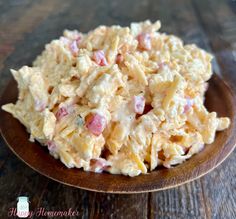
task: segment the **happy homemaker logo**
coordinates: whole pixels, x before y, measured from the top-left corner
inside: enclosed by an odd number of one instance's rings
[[[16,208],[10,208],[8,212],[8,217],[16,216],[19,218],[31,218],[40,217],[38,218],[47,217],[71,217],[80,216],[80,215],[79,211],[75,210],[74,210],[71,208],[61,211],[62,210],[56,211],[52,211],[48,210],[43,207],[40,207],[34,210],[29,211],[29,204],[30,202],[28,197],[26,196],[19,196],[17,199],[17,204]]]
[[[29,202],[28,197],[24,196],[20,196],[19,198],[18,196],[17,203],[17,216],[20,218],[27,218],[29,215]]]

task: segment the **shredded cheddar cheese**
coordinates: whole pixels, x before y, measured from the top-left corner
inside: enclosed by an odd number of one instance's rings
[[[194,45],[184,45],[180,39],[174,36],[159,32],[160,22],[145,21],[140,23],[132,23],[130,27],[110,26],[101,26],[86,34],[75,31],[65,30],[63,36],[46,45],[45,49],[34,62],[32,67],[24,66],[18,70],[11,70],[14,77],[18,84],[19,93],[18,100],[15,104],[10,103],[1,107],[10,113],[22,123],[30,134],[30,140],[40,142],[43,146],[47,146],[51,155],[59,159],[69,168],[82,168],[86,171],[102,172],[107,171],[113,174],[121,174],[134,176],[154,170],[159,164],[168,168],[174,165],[179,164],[202,150],[205,144],[209,144],[214,141],[216,131],[221,131],[229,127],[230,122],[229,118],[218,118],[216,112],[208,112],[204,105],[204,94],[207,87],[206,83],[212,75],[211,62],[212,58],[210,54]]]

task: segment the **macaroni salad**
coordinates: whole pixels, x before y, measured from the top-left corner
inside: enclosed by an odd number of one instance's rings
[[[162,165],[167,168],[181,163],[203,149],[205,144],[211,144],[214,140],[216,131],[220,131],[229,127],[230,121],[228,117],[218,118],[216,112],[208,112],[204,105],[204,94],[207,89],[207,82],[212,74],[211,60],[213,56],[194,45],[185,45],[178,37],[158,32],[161,25],[159,21],[153,23],[147,21],[138,23],[131,23],[130,27],[110,26],[101,26],[85,34],[75,31],[65,30],[63,36],[46,45],[45,49],[42,53],[34,62],[32,67],[24,66],[18,70],[10,70],[18,84],[19,94],[16,104],[9,103],[1,107],[6,111],[10,113],[22,123],[30,134],[30,141],[37,141],[48,148],[50,154],[59,159],[69,168],[82,168],[86,171],[101,172],[105,171],[114,174],[122,174],[130,176],[134,176],[154,170],[157,166]]]

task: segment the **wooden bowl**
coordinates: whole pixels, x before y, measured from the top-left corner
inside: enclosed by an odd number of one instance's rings
[[[2,135],[10,149],[23,161],[34,170],[58,182],[83,189],[99,192],[118,193],[136,193],[157,191],[166,189],[180,185],[198,178],[209,172],[225,160],[234,149],[236,142],[236,100],[233,92],[215,73],[209,83],[209,88],[206,94],[206,105],[209,111],[216,111],[219,116],[228,116],[231,120],[231,125],[227,130],[217,133],[214,143],[206,146],[204,150],[194,156],[182,164],[170,169],[166,169],[161,167],[150,173],[145,175],[141,175],[133,178],[121,175],[113,175],[106,173],[97,173],[85,172],[77,168],[68,169],[59,161],[50,156],[46,148],[37,143],[32,143],[28,141],[29,135],[19,121],[14,118],[9,114],[0,109],[0,126]],[[0,105],[11,102],[15,102],[17,98],[17,89],[16,82],[12,80],[6,88],[0,101]]]

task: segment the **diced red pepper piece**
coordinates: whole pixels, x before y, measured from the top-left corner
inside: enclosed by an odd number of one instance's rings
[[[73,55],[73,56],[77,56],[79,51],[78,44],[77,46],[77,42],[75,39],[74,42],[73,40],[69,46],[70,50]]]
[[[58,121],[59,120],[69,114],[69,113],[66,107],[61,107],[61,109],[60,107],[56,113],[56,117]]]
[[[94,172],[100,173],[107,169],[107,168],[109,165],[108,161],[102,158],[97,158],[99,159],[91,159],[90,164],[90,170]]]
[[[90,114],[86,116],[85,121],[86,119],[86,126],[91,133],[97,136],[98,136],[102,133],[106,126],[106,121],[105,117],[101,115],[96,113],[94,114],[90,113]]]
[[[184,107],[184,113],[186,113],[190,110],[194,103],[193,99],[187,98],[186,99],[186,105]]]
[[[82,38],[81,34],[80,36],[79,34],[78,37],[76,39],[77,45],[81,42]]]
[[[54,141],[48,141],[46,144],[48,148],[49,151],[51,152],[55,152],[57,149],[57,147]]]
[[[150,50],[151,48],[151,38],[150,34],[146,33],[142,33],[138,35],[137,38],[139,45],[140,48],[146,50]]]
[[[134,96],[133,101],[134,105],[134,109],[135,113],[139,114],[143,114],[145,107],[145,98],[142,96]]]
[[[93,55],[92,59],[97,63],[95,64],[101,65],[99,66],[104,66],[108,65],[105,55],[103,50],[98,50],[94,52]]]

